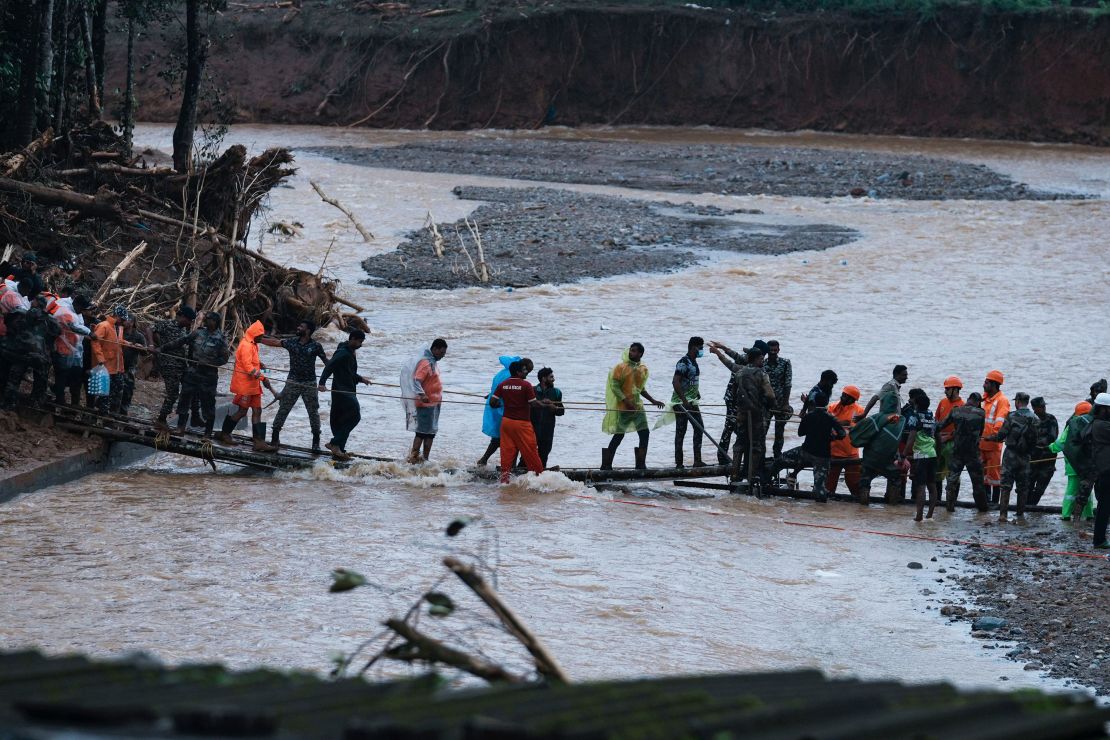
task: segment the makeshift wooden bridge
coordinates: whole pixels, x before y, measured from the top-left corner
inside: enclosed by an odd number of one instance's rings
[[[334,461],[327,455],[315,454],[308,448],[283,443],[279,452],[258,452],[253,449],[251,439],[244,435],[234,435],[234,445],[215,443],[193,432],[159,431],[147,420],[100,414],[69,406],[51,406],[56,426],[71,432],[94,435],[114,441],[147,447],[163,452],[204,460],[215,469],[218,462],[266,472],[304,470],[322,462],[343,469],[358,461],[403,463],[395,458],[353,454],[351,463]],[[635,468],[616,468],[609,470],[593,468],[563,468],[558,471],[571,480],[592,485],[644,481],[672,481],[676,487],[704,489],[746,495],[753,493],[745,482],[728,482],[732,466],[708,465],[699,467]],[[812,491],[779,484],[761,487],[761,496],[809,500],[815,499]],[[493,467],[474,467],[466,471],[480,479],[496,481],[500,471]],[[1061,514],[1060,506],[1037,505],[1025,507],[1032,513]],[[859,504],[856,498],[847,494],[831,494],[829,502]],[[912,504],[909,500],[890,500],[882,496],[870,496],[871,504]],[[961,500],[955,503],[958,508],[975,509],[973,501]],[[725,478],[726,482],[709,482],[705,478]]]

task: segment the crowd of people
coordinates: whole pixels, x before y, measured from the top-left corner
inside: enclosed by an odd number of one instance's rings
[[[644,470],[651,430],[674,423],[674,467],[684,468],[685,438],[692,432],[693,467],[707,466],[702,454],[706,438],[716,447],[716,460],[758,495],[787,470],[786,484],[795,485],[801,469],[812,468],[814,498],[825,502],[843,478],[850,494],[867,506],[873,479],[885,478],[888,501],[902,500],[908,485],[919,520],[932,517],[943,492],[947,510],[954,510],[965,471],[979,511],[998,503],[1000,520],[1008,520],[1012,492],[1016,491],[1016,517],[1039,502],[1054,475],[1058,455],[1064,456],[1067,479],[1062,518],[1095,519],[1095,547],[1105,548],[1110,508],[1110,397],[1105,379],[1095,383],[1062,428],[1042,398],[1018,391],[1011,400],[1002,390],[1006,378],[998,369],[986,372],[982,388],[963,397],[964,383],[956,376],[947,377],[935,408],[924,388],[902,390],[910,378],[906,365],[895,365],[890,379],[862,406],[860,387],[845,384],[836,396],[837,372],[826,369],[808,392],[792,398],[792,362],[780,355],[780,342],[758,340],[742,351],[692,336],[671,377],[671,397],[666,403],[650,395],[644,345],[633,342],[607,376],[602,432],[612,436],[601,452],[601,469],[610,470],[625,435],[635,432],[634,466]],[[232,444],[234,427],[250,412],[253,449],[264,453],[279,450],[281,430],[299,399],[309,417],[313,452],[322,453],[319,393],[330,391],[330,440],[322,446],[336,459],[348,461],[347,440],[361,418],[356,386],[372,382],[358,373],[356,354],[366,335],[354,329],[329,358],[307,319],[298,325],[294,338],[269,337],[260,320],[249,325],[232,353],[218,312],[199,317],[190,306],[180,305],[174,317],[141,329],[125,307],[117,305],[102,313],[87,297],[65,287],[57,294],[45,291],[33,254],[26,252],[18,263],[0,266],[7,277],[0,286],[0,380],[5,408],[16,405],[26,374],[31,373],[30,405],[44,405],[48,386],[56,404],[84,405],[103,415],[127,415],[135,388],[136,368],[143,353],[153,354],[166,389],[154,425],[168,433],[170,415],[176,411],[176,431],[184,434],[190,424],[213,436],[220,371],[233,355],[230,384],[231,406],[215,439]],[[500,477],[505,483],[518,464],[537,474],[548,468],[557,419],[568,410],[551,368],[541,368],[536,387],[527,380],[535,366],[529,358],[503,355],[484,402],[482,431],[490,440],[479,467],[500,449]],[[444,391],[437,365],[447,354],[447,342],[440,337],[403,365],[399,380],[407,430],[414,432],[408,462],[427,461],[436,435]],[[699,366],[707,348],[732,373],[721,404],[724,420],[719,442],[707,434]],[[289,369],[281,392],[274,391],[260,358],[259,345],[287,350]],[[264,388],[279,402],[268,442],[262,415]],[[796,423],[801,445],[785,450],[788,425]],[[654,424],[649,421],[645,401],[661,412]],[[764,446],[774,428],[770,459]],[[324,366],[317,380],[317,360]]]

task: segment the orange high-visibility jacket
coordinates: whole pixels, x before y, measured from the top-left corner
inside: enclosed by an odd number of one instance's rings
[[[262,387],[260,379],[252,375],[261,370],[258,346],[255,340],[265,332],[262,322],[256,321],[247,328],[237,348],[235,355],[235,363],[230,385],[230,391],[236,395],[249,396],[262,394]]]
[[[985,422],[979,446],[981,450],[994,450],[1001,449],[1004,444],[1000,441],[988,441],[984,438],[995,434],[1000,430],[1003,423],[1010,412],[1011,408],[1009,399],[999,390],[993,397],[983,397],[982,406],[985,413]]]
[[[841,424],[845,431],[849,431],[854,425],[853,417],[864,412],[864,407],[856,402],[846,406],[838,402],[828,406],[828,410]],[[830,445],[831,458],[859,458],[859,450],[851,444],[850,436],[846,435],[841,439],[832,441]]]
[[[948,417],[953,409],[965,405],[964,399],[959,398],[954,402],[950,401],[946,396],[941,398],[934,414],[934,418],[938,428],[941,426]],[[940,431],[939,437],[942,442],[948,442],[954,437],[954,427],[949,427]]]
[[[110,316],[95,326],[91,345],[96,364],[103,364],[108,373],[113,375],[123,373],[124,367],[122,345],[122,327],[117,326],[116,317]]]

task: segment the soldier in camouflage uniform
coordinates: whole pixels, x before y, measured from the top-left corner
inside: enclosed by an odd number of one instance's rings
[[[186,370],[186,349],[183,341],[196,317],[196,312],[190,307],[182,305],[178,310],[174,321],[165,320],[156,322],[152,330],[155,347],[160,350],[158,357],[159,371],[164,381],[165,395],[155,425],[159,429],[168,431],[167,418],[174,408],[179,396],[182,378]],[[161,347],[171,344],[173,348],[161,353]]]
[[[782,451],[784,444],[785,427],[793,412],[789,402],[792,385],[792,366],[790,360],[779,357],[780,344],[776,339],[767,343],[768,353],[764,368],[776,397],[773,414],[775,433],[773,445],[773,457],[778,458]]]
[[[973,497],[979,511],[987,511],[988,499],[984,483],[982,461],[979,452],[979,443],[985,422],[985,413],[981,407],[981,394],[974,392],[969,395],[965,405],[953,409],[940,427],[943,428],[954,425],[951,454],[946,482],[946,509],[950,512],[954,511],[959,492],[961,473],[966,468],[972,484]]]
[[[178,434],[184,434],[190,408],[195,406],[199,409],[205,437],[211,438],[214,426],[215,406],[219,368],[227,363],[230,351],[226,337],[221,330],[222,319],[217,312],[207,312],[202,327],[163,347],[166,351],[181,348],[185,349],[189,358],[188,366],[181,379],[181,395],[177,407],[178,420],[177,427]]]
[[[1031,475],[1032,481],[1029,505],[1037,505],[1045,492],[1056,471],[1056,456],[1050,448],[1060,434],[1059,424],[1055,416],[1047,413],[1044,397],[1032,398],[1031,406],[1038,419],[1036,447],[1032,457],[1036,462],[1031,462]]]
[[[744,470],[750,485],[758,492],[757,485],[766,482],[767,476],[765,468],[766,438],[768,411],[775,403],[775,394],[763,369],[764,353],[758,349],[749,349],[746,357],[747,365],[741,365],[732,361],[719,345],[711,343],[710,348],[720,361],[733,372],[737,384],[736,403],[737,440],[733,452],[733,462],[734,478],[739,478]]]
[[[1023,518],[1030,487],[1030,460],[1037,441],[1038,419],[1029,407],[1029,395],[1021,391],[1013,397],[1017,409],[1008,415],[997,433],[983,438],[988,441],[1005,441],[1005,448],[1001,467],[999,520],[1007,520],[1011,490],[1017,485],[1017,518]]]

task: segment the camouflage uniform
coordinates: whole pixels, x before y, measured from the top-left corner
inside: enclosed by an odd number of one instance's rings
[[[721,450],[728,449],[733,435],[737,430],[737,404],[739,388],[738,384],[739,378],[739,371],[746,363],[746,359],[739,353],[733,350],[724,350],[735,361],[730,367],[735,368],[731,376],[723,398],[726,408],[726,420],[720,438],[720,448],[718,452],[718,462],[723,465],[727,463],[725,454]]]
[[[1001,465],[1000,488],[1000,517],[1004,518],[1007,514],[1011,490],[1017,485],[1017,516],[1022,518],[1028,498],[1031,480],[1030,471],[1031,454],[1036,444],[1038,419],[1028,407],[1016,410],[1007,416],[997,434],[984,438],[993,441],[1005,441],[1005,447]]]
[[[287,417],[294,407],[298,399],[302,400],[308,414],[311,431],[315,439],[321,434],[319,411],[318,389],[315,362],[318,357],[326,366],[328,358],[321,345],[313,339],[303,343],[297,338],[282,340],[282,345],[289,353],[290,371],[280,396],[279,407],[271,428],[276,435],[283,427]]]
[[[1031,491],[1028,503],[1032,505],[1037,505],[1045,492],[1056,471],[1056,456],[1050,448],[1059,435],[1059,425],[1056,417],[1047,413],[1043,418],[1038,418],[1036,447],[1033,454],[1033,459],[1041,461],[1031,463]]]
[[[794,409],[789,405],[789,400],[792,383],[792,366],[790,360],[779,357],[775,363],[771,364],[769,360],[765,362],[764,368],[775,396],[774,408],[776,412],[772,414],[775,424],[775,434],[773,446],[773,456],[777,458],[781,454],[784,443],[785,428]]]
[[[745,366],[733,372],[737,375],[737,440],[733,452],[735,477],[741,477],[741,471],[747,470],[747,477],[751,480],[757,476],[765,481],[766,435],[767,410],[777,401],[766,374],[759,366]]]
[[[18,315],[17,322],[8,320],[8,334],[4,350],[9,366],[4,398],[5,405],[10,408],[16,405],[20,387],[27,370],[31,370],[33,383],[30,399],[33,404],[41,403],[45,398],[50,360],[49,346],[60,332],[58,324],[36,304],[30,310]],[[13,335],[12,329],[17,324],[18,328]],[[10,319],[17,314],[8,314]]]
[[[952,410],[946,421],[955,425],[952,442],[952,448],[946,485],[947,510],[953,511],[959,494],[961,473],[966,468],[972,484],[973,497],[978,509],[983,512],[987,510],[987,495],[984,485],[983,468],[978,446],[985,422],[985,412],[979,407],[965,405]]]
[[[155,323],[153,330],[158,339],[157,348],[172,344],[175,348],[158,355],[159,371],[163,379],[165,388],[165,396],[159,412],[159,420],[164,421],[174,408],[179,396],[182,377],[186,370],[184,339],[188,333],[187,328],[183,327],[175,320],[164,320]]]

